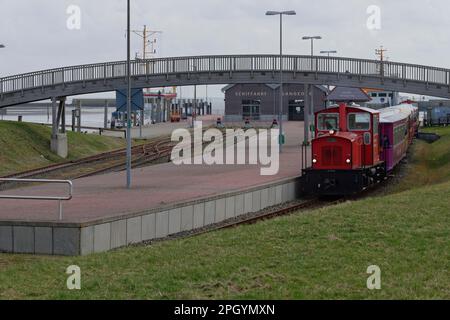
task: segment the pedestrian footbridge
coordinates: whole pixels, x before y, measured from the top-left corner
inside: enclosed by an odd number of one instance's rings
[[[132,88],[138,88],[246,83],[278,83],[281,63],[284,83],[322,84],[369,88],[448,98],[450,98],[450,69],[420,65],[372,60],[337,57],[302,56],[286,55],[282,60],[276,55],[223,55],[219,56],[198,56],[135,60],[131,62]],[[0,78],[0,108],[31,102],[77,95],[111,91],[127,87],[127,61],[118,61],[57,68],[16,75]]]

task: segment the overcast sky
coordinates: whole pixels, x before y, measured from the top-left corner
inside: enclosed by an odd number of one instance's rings
[[[285,17],[284,51],[288,54],[309,54],[309,43],[300,39],[304,35],[320,35],[324,38],[316,43],[316,51],[332,49],[339,51],[339,56],[375,59],[374,49],[382,45],[389,50],[386,54],[390,61],[414,63],[450,68],[450,18],[450,1],[446,0],[276,0],[132,0],[132,29],[142,29],[145,23],[150,29],[163,31],[159,49],[159,56],[171,56],[221,54],[278,53],[278,18],[264,16],[266,10],[297,10],[297,16]],[[0,0],[0,43],[7,46],[0,50],[0,76],[63,66],[126,59],[126,0]],[[78,5],[81,10],[81,30],[69,30],[66,25],[69,16],[66,12],[69,5]],[[370,30],[367,26],[368,15],[367,8],[376,4],[381,10],[381,30]],[[133,35],[133,53],[141,50],[141,40]],[[220,95],[216,87],[211,95]]]

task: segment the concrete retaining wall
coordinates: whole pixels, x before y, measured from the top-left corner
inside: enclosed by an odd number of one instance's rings
[[[176,204],[126,216],[108,219],[98,220],[83,224],[59,223],[7,222],[0,222],[0,252],[51,255],[85,255],[102,252],[146,241],[162,238],[182,232],[200,228],[245,214],[259,211],[269,207],[296,199],[299,192],[299,177],[270,184],[217,196],[204,198],[193,201]]]

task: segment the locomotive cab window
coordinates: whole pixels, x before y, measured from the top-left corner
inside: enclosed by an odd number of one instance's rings
[[[368,113],[350,113],[348,116],[348,127],[350,131],[365,131],[370,130],[371,115]]]
[[[331,113],[323,113],[318,115],[318,130],[321,131],[335,130],[336,132],[339,128],[339,114]]]

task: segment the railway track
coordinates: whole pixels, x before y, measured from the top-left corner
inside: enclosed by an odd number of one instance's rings
[[[235,222],[230,222],[219,227],[218,229],[226,229],[235,227],[239,225],[245,225],[254,224],[261,221],[271,219],[282,216],[285,216],[301,210],[312,209],[322,206],[336,204],[340,201],[326,202],[322,201],[318,198],[313,198],[308,200],[300,201],[295,201],[291,203],[285,204],[268,210],[264,210],[259,213],[252,216],[247,217],[239,221]]]
[[[248,225],[283,216],[287,216],[296,212],[304,210],[308,210],[339,204],[347,199],[342,198],[330,200],[325,200],[318,197],[313,197],[303,200],[299,200],[286,203],[271,207],[258,212],[251,213],[234,218],[218,223],[194,230],[187,231],[159,239],[153,240],[139,244],[133,245],[134,246],[150,245],[154,243],[168,240],[192,237],[216,231],[234,228],[243,225]]]
[[[52,165],[5,176],[1,178],[33,179],[34,178],[55,178],[76,179],[112,171],[119,171],[123,168],[125,168],[124,159],[126,155],[126,149],[119,149],[73,161]],[[170,151],[173,147],[173,143],[169,137],[155,139],[150,142],[132,147],[132,166],[135,167],[143,162],[150,163],[170,155]]]
[[[70,179],[72,180],[112,172],[118,172],[126,169],[125,161],[126,153],[126,149],[119,149],[80,159],[64,163],[54,164],[43,167],[1,177],[2,178],[30,179],[37,178]],[[155,138],[150,142],[132,147],[132,168],[138,168],[147,166],[155,163],[159,163],[170,157],[172,149],[179,142],[173,142],[170,137]],[[10,183],[2,183],[0,189],[4,189],[11,185]]]
[[[179,233],[165,238],[153,240],[139,245],[150,245],[153,243],[173,239],[192,237],[216,231],[234,228],[243,225],[249,225],[278,217],[287,216],[300,211],[316,209],[339,204],[348,201],[354,201],[371,195],[375,191],[386,183],[389,179],[370,189],[365,190],[360,193],[350,196],[335,197],[321,198],[317,196],[301,200],[294,201],[271,207],[257,212],[251,213],[201,228],[194,230]]]

